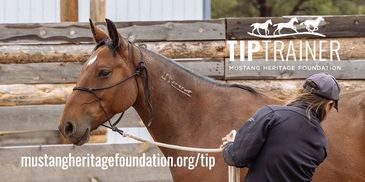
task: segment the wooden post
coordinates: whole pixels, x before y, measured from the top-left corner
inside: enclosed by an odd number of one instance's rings
[[[90,17],[93,21],[98,22],[103,22],[105,19],[105,0],[90,0]]]
[[[78,0],[62,0],[60,1],[61,5],[61,22],[70,22],[70,21],[74,22],[78,22]]]

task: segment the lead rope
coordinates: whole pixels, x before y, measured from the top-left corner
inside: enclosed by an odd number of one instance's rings
[[[140,142],[142,142],[161,147],[171,149],[185,151],[191,152],[210,153],[219,153],[223,151],[223,148],[205,148],[189,147],[177,145],[163,143],[145,139],[126,132],[116,127],[110,127],[105,125],[105,127],[109,128],[116,132],[120,134],[121,136],[130,138]],[[228,182],[240,182],[240,168],[237,168],[233,166],[228,166]],[[234,130],[230,131],[233,132],[233,131]]]

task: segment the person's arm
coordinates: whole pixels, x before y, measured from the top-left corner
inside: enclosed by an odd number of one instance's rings
[[[223,155],[225,162],[229,165],[239,167],[246,167],[257,155],[261,149],[266,140],[267,133],[273,121],[275,120],[273,112],[270,107],[264,106],[266,107],[261,108],[240,128],[235,137],[234,142],[229,142],[224,146]]]

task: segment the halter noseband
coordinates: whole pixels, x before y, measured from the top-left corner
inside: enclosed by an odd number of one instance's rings
[[[113,124],[110,120],[107,113],[101,103],[102,99],[102,98],[97,95],[95,91],[106,90],[122,84],[123,83],[136,76],[142,76],[144,71],[145,72],[144,89],[145,96],[148,109],[150,115],[148,125],[147,124],[148,128],[151,125],[152,121],[152,108],[151,99],[150,95],[149,88],[148,72],[146,67],[145,66],[143,53],[139,47],[138,48],[140,52],[140,61],[132,75],[128,77],[123,79],[112,85],[103,87],[96,88],[88,87],[74,87],[73,90],[76,90],[86,92],[91,94],[96,98],[97,98],[99,106],[103,112],[106,118],[106,120],[102,123],[108,122],[110,126],[104,125],[106,124],[100,124],[103,126],[117,132],[121,134],[123,134],[122,130],[118,129],[116,125],[119,123],[123,116],[125,112],[125,111],[121,112],[121,114],[115,122]],[[139,91],[138,83],[137,87]]]

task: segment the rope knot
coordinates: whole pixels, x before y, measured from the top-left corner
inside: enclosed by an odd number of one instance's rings
[[[112,131],[115,131],[113,132],[118,131],[118,127],[117,127],[113,125],[111,127]]]

